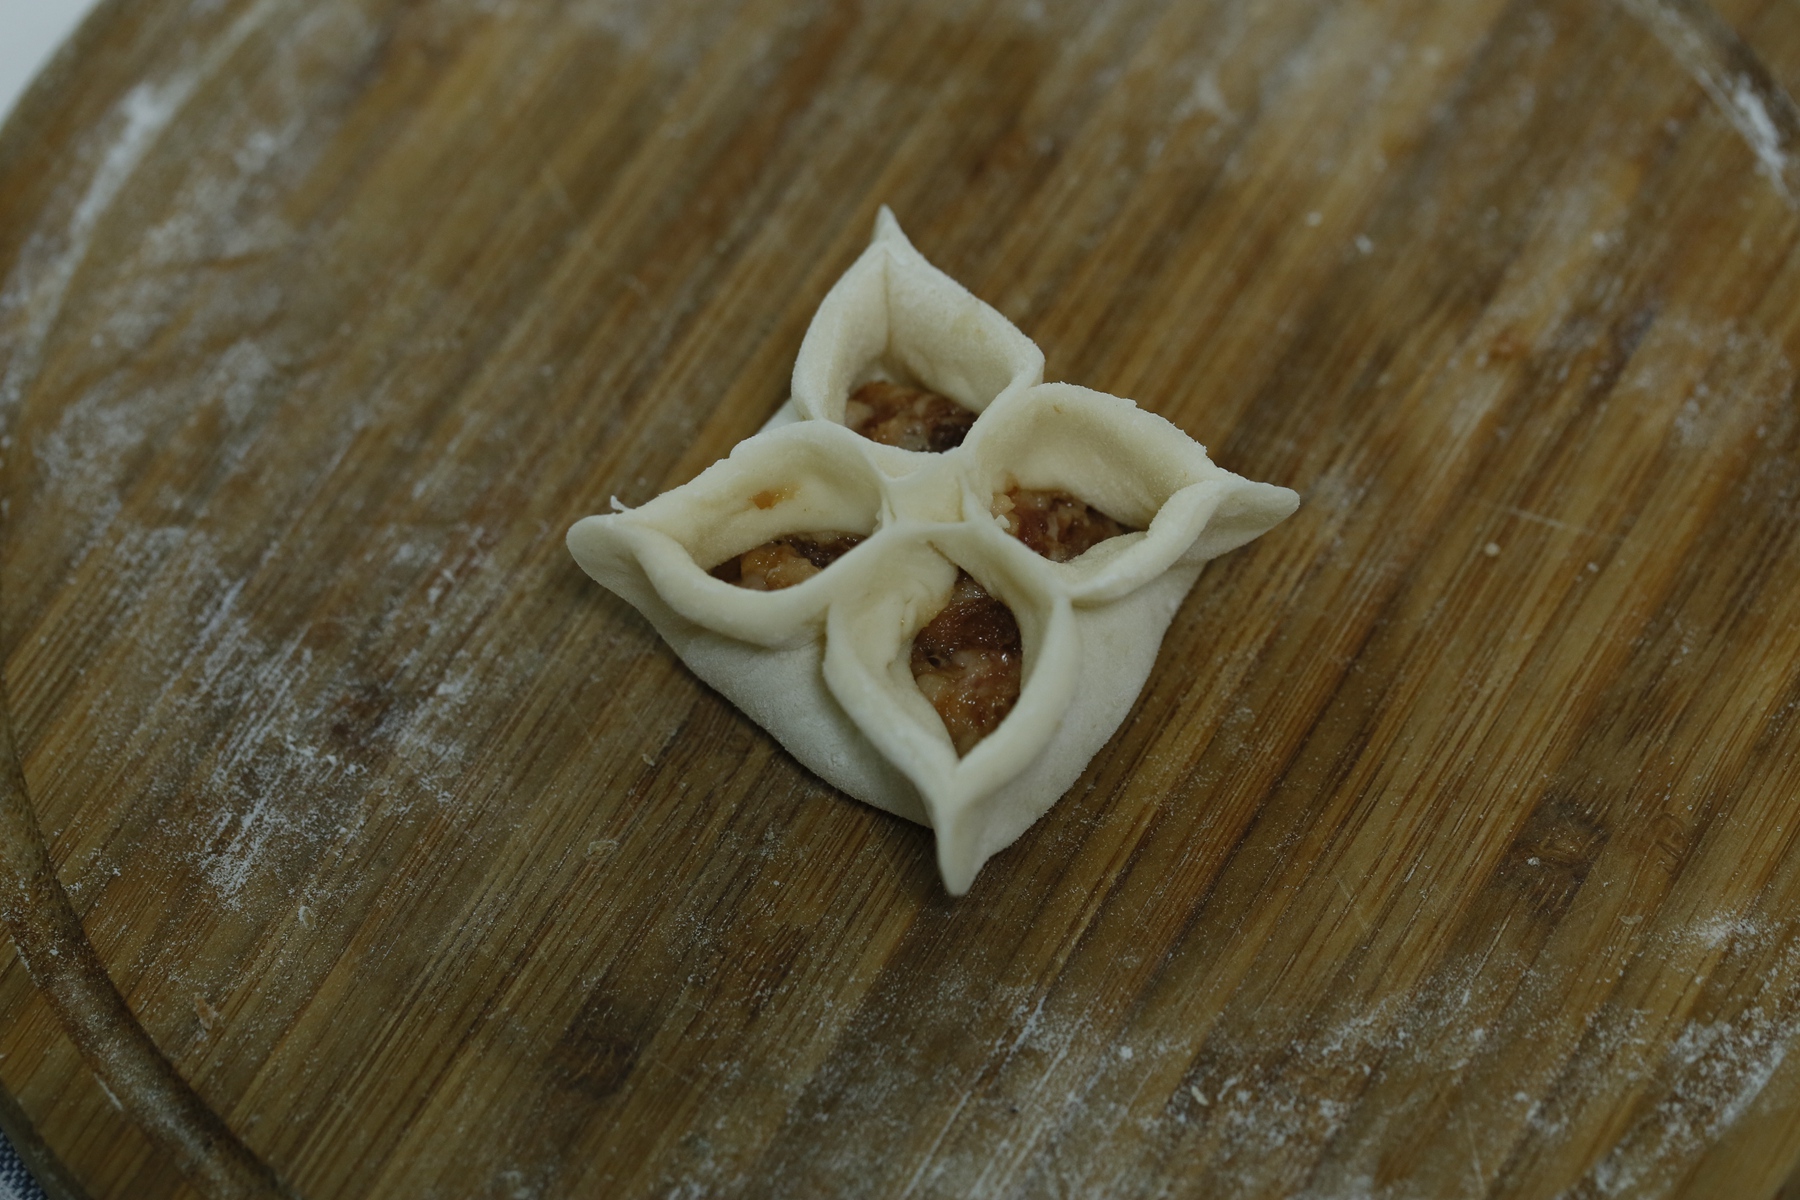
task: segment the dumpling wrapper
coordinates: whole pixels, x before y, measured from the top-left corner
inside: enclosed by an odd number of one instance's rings
[[[634,510],[582,519],[568,531],[568,548],[586,573],[640,610],[687,665],[824,780],[851,796],[935,830],[939,868],[949,894],[964,895],[986,859],[1012,843],[1070,787],[1124,719],[1149,675],[1166,628],[1206,561],[1255,538],[1296,510],[1296,493],[1225,472],[1177,427],[1125,400],[1068,384],[1042,384],[1043,356],[1009,321],[924,260],[883,207],[872,244],[825,297],[801,346],[790,400],[767,426],[693,480]],[[945,605],[960,567],[1013,611],[1024,642],[1024,679],[1018,702],[998,728],[960,759],[941,720],[911,678],[912,637]],[[963,445],[941,454],[906,451],[868,441],[842,426],[846,397],[869,379],[899,380],[935,391],[980,414]],[[1141,532],[1108,539],[1068,563],[1052,563],[1010,536],[990,513],[993,497],[1013,486],[1066,491]],[[810,580],[781,591],[753,592],[711,577],[709,567],[780,536],[800,532],[864,533],[866,540]]]

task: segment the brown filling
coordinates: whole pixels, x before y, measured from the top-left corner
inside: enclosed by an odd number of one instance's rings
[[[712,568],[709,574],[726,582],[752,590],[771,591],[792,587],[816,575],[863,540],[861,535],[842,533],[797,533],[780,537],[747,551]]]
[[[1019,627],[1011,611],[965,572],[959,572],[949,603],[913,639],[910,667],[918,687],[942,718],[959,756],[964,755],[1001,724],[1019,698],[1022,676],[1022,643]]]
[[[845,424],[851,430],[872,441],[909,450],[941,453],[961,445],[977,416],[941,394],[887,381],[872,381],[859,387],[846,402]]]
[[[1066,562],[1084,553],[1102,541],[1137,530],[1110,517],[1068,493],[1054,490],[1025,489],[1015,485],[1003,494],[995,496],[992,509],[1009,533],[1038,554],[1055,562]]]

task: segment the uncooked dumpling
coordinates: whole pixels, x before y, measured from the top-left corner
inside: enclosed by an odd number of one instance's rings
[[[1177,427],[1123,399],[1070,385],[1042,383],[1043,354],[1004,317],[923,260],[884,207],[871,245],[825,297],[800,348],[790,400],[765,428],[696,478],[634,510],[582,519],[568,533],[568,547],[585,572],[641,610],[689,667],[779,740],[798,760],[844,793],[934,829],[942,878],[951,895],[964,894],[985,860],[1011,843],[1067,790],[1125,717],[1147,678],[1168,623],[1206,561],[1259,536],[1297,508],[1295,492],[1225,472]]]

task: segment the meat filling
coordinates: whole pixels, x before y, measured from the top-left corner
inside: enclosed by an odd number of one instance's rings
[[[992,510],[1008,532],[1038,554],[1054,562],[1065,562],[1077,557],[1101,542],[1136,530],[1108,516],[1069,493],[1053,490],[1024,489],[1015,485],[1003,494],[995,495]]]
[[[1011,611],[965,572],[960,571],[948,604],[914,637],[909,666],[920,690],[941,717],[959,756],[966,755],[1001,723],[1019,699],[1022,677],[1022,644],[1019,626]]]
[[[871,381],[857,388],[846,403],[845,424],[851,430],[872,441],[909,450],[942,453],[962,444],[977,416],[941,394],[887,381]]]
[[[725,561],[711,569],[710,574],[726,582],[752,590],[771,591],[792,587],[816,575],[863,540],[859,534],[828,533],[799,533],[782,536]]]

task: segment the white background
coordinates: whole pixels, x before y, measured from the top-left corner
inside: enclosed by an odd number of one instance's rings
[[[93,0],[0,0],[0,119],[9,113],[16,99],[39,69],[92,5]]]

